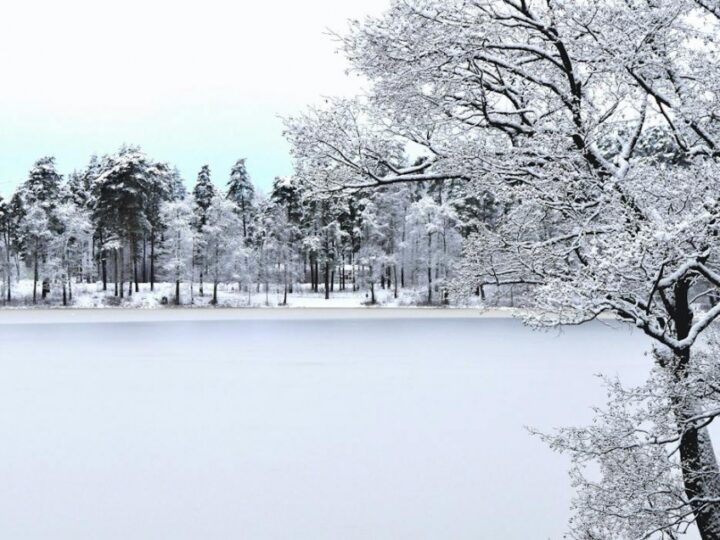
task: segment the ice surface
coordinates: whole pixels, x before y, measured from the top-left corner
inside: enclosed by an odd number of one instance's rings
[[[131,539],[560,539],[567,519],[570,493],[566,461],[525,432],[524,424],[544,428],[588,420],[590,405],[605,400],[595,372],[621,373],[629,383],[644,378],[651,360],[643,355],[647,342],[639,333],[598,323],[559,332],[532,332],[514,320],[405,318],[323,320],[318,317],[306,320],[242,320],[0,325],[0,529],[4,538],[75,540],[88,538]]]

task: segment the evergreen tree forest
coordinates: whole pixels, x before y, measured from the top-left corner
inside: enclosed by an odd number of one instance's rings
[[[319,193],[297,176],[275,178],[268,194],[254,187],[244,159],[238,159],[230,171],[212,171],[204,164],[193,179],[184,179],[173,165],[153,160],[137,146],[125,146],[112,155],[92,156],[85,168],[63,176],[52,157],[39,158],[10,198],[0,200],[0,244],[2,305],[77,305],[80,297],[91,292],[98,305],[125,305],[141,292],[151,304],[188,305],[287,305],[292,296],[300,294],[329,300],[339,294],[359,297],[363,303],[402,302],[409,304],[443,305],[450,301],[449,284],[462,253],[463,239],[476,232],[479,223],[491,223],[497,209],[490,196],[484,200],[468,195],[463,181],[397,184],[386,188]]]

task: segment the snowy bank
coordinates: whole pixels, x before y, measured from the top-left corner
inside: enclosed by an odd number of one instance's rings
[[[0,325],[7,324],[78,323],[151,322],[178,321],[276,320],[379,319],[447,319],[480,318],[511,318],[522,314],[521,310],[508,308],[485,310],[469,308],[398,308],[380,307],[353,308],[329,307],[325,308],[182,308],[137,309],[127,308],[81,309],[41,309],[0,309]]]

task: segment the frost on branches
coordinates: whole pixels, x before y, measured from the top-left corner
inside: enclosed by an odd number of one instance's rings
[[[645,384],[635,387],[625,387],[616,379],[605,379],[609,403],[603,408],[596,408],[594,422],[586,427],[561,429],[551,435],[539,434],[553,449],[569,454],[572,459],[571,477],[577,492],[573,505],[576,512],[571,522],[572,537],[580,539],[613,538],[674,538],[690,529],[695,519],[695,512],[712,511],[718,500],[716,496],[690,498],[683,486],[683,476],[692,475],[694,482],[711,484],[717,489],[718,478],[715,469],[698,467],[690,471],[682,467],[683,436],[706,427],[720,412],[720,367],[716,361],[720,346],[718,331],[713,331],[708,343],[697,353],[683,380],[676,377],[676,358],[656,350],[654,354],[656,364]],[[713,452],[704,429],[698,439],[699,448],[706,452]],[[685,415],[677,415],[678,410],[688,411]]]
[[[292,145],[298,176],[322,192],[461,178],[478,201],[489,192],[503,212],[495,219],[482,223],[467,240],[457,291],[466,295],[480,287],[524,283],[532,287],[530,306],[538,309],[531,322],[541,325],[582,323],[608,311],[632,323],[656,341],[659,374],[653,382],[669,393],[680,464],[668,481],[682,477],[682,509],[691,513],[679,521],[675,510],[659,521],[650,518],[621,530],[628,537],[657,528],[670,534],[674,522],[694,521],[703,539],[720,538],[720,486],[717,463],[704,423],[692,420],[707,414],[702,401],[684,398],[697,392],[695,374],[700,367],[695,343],[720,313],[720,265],[718,260],[720,151],[720,21],[717,1],[685,0],[634,1],[413,0],[393,2],[386,15],[354,23],[350,34],[338,38],[354,69],[372,82],[371,92],[355,99],[337,100],[287,121],[287,136]],[[637,457],[649,460],[642,477],[653,477],[663,450]],[[584,538],[618,538],[617,531],[598,529]],[[624,412],[620,416],[635,426],[640,419]],[[614,515],[599,508],[598,521]],[[591,500],[579,512],[589,511]]]

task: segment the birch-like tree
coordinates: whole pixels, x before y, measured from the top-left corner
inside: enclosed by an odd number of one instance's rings
[[[243,237],[242,222],[236,211],[235,203],[220,194],[215,194],[205,212],[205,222],[201,230],[205,252],[205,258],[209,274],[213,281],[213,292],[211,304],[216,305],[218,301],[218,283],[231,281],[236,270],[236,259],[241,257],[243,250]]]
[[[197,233],[194,227],[195,214],[189,199],[178,199],[161,203],[160,210],[160,218],[165,227],[164,240],[162,250],[162,269],[171,279],[175,287],[175,305],[181,305],[181,284],[192,277],[192,261]]]

